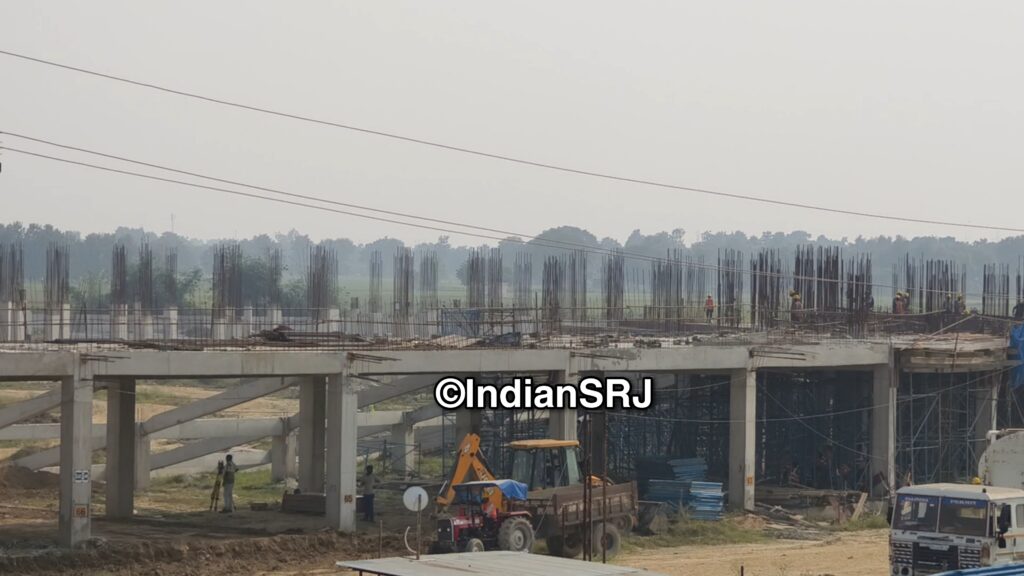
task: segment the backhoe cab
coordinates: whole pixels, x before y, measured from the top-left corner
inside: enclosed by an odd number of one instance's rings
[[[579,485],[582,481],[578,457],[579,442],[570,440],[532,439],[515,441],[508,444],[513,452],[513,461],[511,479],[526,485],[531,494],[561,487]],[[435,501],[439,509],[447,508],[455,498],[455,486],[472,481],[491,481],[497,479],[480,449],[480,436],[470,433],[465,436],[459,446],[451,475],[442,486]],[[500,511],[507,510],[500,491],[496,489],[486,489],[483,496]],[[602,480],[591,476],[591,484],[600,485]]]
[[[513,450],[512,479],[527,485],[531,492],[566,486],[581,484],[581,476],[578,458],[579,442],[567,440],[535,439],[510,442],[509,447]]]

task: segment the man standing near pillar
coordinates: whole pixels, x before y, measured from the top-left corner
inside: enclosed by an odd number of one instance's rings
[[[237,466],[233,461],[233,455],[227,454],[223,475],[223,484],[224,506],[221,512],[226,513],[234,512],[233,493],[233,487],[237,470]]]
[[[374,469],[372,465],[365,466],[365,475],[362,481],[363,489],[364,521],[374,522],[374,502],[375,486],[377,482],[377,478],[374,474]]]

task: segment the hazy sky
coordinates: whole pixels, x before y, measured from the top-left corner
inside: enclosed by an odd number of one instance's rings
[[[0,48],[231,100],[376,129],[590,170],[842,208],[1019,227],[1024,146],[1024,2],[875,1],[533,2],[255,2],[51,2],[4,0],[0,5]],[[684,227],[689,241],[704,230],[805,230],[831,236],[940,234],[969,239],[1001,237],[992,233],[828,215],[562,174],[213,105],[0,56],[0,129],[286,190],[531,234],[565,223],[623,240],[636,228],[648,233]],[[2,221],[42,222],[92,233],[128,224],[160,232],[170,229],[196,237],[239,237],[298,229],[316,238],[346,236],[361,242],[387,235],[410,241],[434,240],[437,232],[229,197],[2,153]],[[3,135],[4,144],[49,152],[45,147]],[[453,235],[455,244],[481,242]]]

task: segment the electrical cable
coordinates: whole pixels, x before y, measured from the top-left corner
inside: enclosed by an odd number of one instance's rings
[[[809,204],[680,185],[635,177],[623,176],[537,161],[388,132],[240,103],[83,68],[0,49],[0,54],[36,63],[207,102],[221,105],[371,135],[466,154],[555,171],[621,182],[781,206],[883,220],[996,231],[1024,233],[1024,228],[1018,228],[898,216],[887,214],[841,209]]]

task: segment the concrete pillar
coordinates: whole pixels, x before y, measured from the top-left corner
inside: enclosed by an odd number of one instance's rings
[[[326,329],[327,332],[337,332],[341,330],[341,313],[339,309],[335,308],[331,308],[328,312],[328,323]]]
[[[298,440],[299,460],[299,487],[302,492],[313,493],[324,493],[325,417],[326,399],[325,377],[316,377],[300,384],[299,419],[299,436]]]
[[[417,452],[418,448],[416,444],[413,424],[404,421],[391,427],[389,443],[392,447],[391,465],[395,473],[406,478],[416,470]]]
[[[212,329],[212,339],[218,341],[222,341],[227,339],[229,333],[228,330],[228,323],[229,321],[227,317],[217,317],[215,316],[213,320]]]
[[[292,478],[296,478],[296,445],[297,443],[296,432],[291,430],[286,430],[285,434],[272,437],[271,452],[271,477],[272,481],[279,482]],[[288,418],[284,418],[285,426]]]
[[[872,401],[871,468],[871,478],[872,494],[878,496],[888,495],[889,487],[895,486],[895,435],[898,383],[894,366],[890,364],[876,366],[873,370]],[[884,482],[875,481],[883,478]]]
[[[8,301],[0,301],[0,341],[11,341],[11,327],[13,323],[13,310],[12,303]]]
[[[115,340],[128,340],[128,305],[119,305],[111,309],[111,337]]]
[[[175,307],[170,307],[166,309],[166,339],[171,340],[178,340],[178,309]]]
[[[242,308],[240,320],[236,323],[234,337],[238,339],[244,339],[253,333],[254,312],[252,306],[246,306]]]
[[[548,436],[553,439],[566,440],[577,440],[577,411],[573,409],[549,410],[549,432]],[[565,371],[555,371],[550,374],[550,383],[555,384],[567,383],[577,385],[579,380],[578,374],[574,374],[567,370]]]
[[[267,310],[267,320],[268,328],[271,329],[275,328],[283,323],[283,316],[281,308],[271,308]]]
[[[149,437],[143,433],[142,424],[136,424],[134,466],[135,470],[134,475],[134,485],[136,490],[143,490],[148,489],[150,482],[151,443]]]
[[[729,506],[735,510],[754,510],[755,481],[756,393],[756,371],[746,369],[731,372],[730,393],[729,465],[728,484]]]
[[[480,434],[482,426],[482,421],[483,411],[474,409],[459,409],[455,411],[455,436],[454,443],[457,447],[465,436],[471,433]]]
[[[59,541],[62,547],[74,548],[91,538],[91,486],[93,381],[87,365],[79,361],[76,354],[75,373],[62,379],[61,386],[61,423],[60,464]]]
[[[356,528],[357,440],[357,417],[358,399],[345,374],[329,376],[327,382],[327,460],[326,513],[329,526],[342,532],[354,532]]]
[[[130,518],[133,514],[134,507],[136,435],[137,427],[135,421],[136,392],[135,380],[125,379],[110,382],[107,389],[106,462],[106,515],[110,518]]]
[[[974,447],[975,459],[979,458],[987,446],[987,431],[998,429],[998,402],[1000,382],[1000,374],[992,373],[985,378],[976,393],[976,416],[974,424]]]

